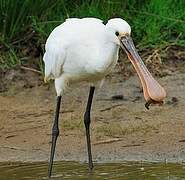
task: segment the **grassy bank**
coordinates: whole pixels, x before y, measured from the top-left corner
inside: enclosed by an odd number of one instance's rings
[[[47,37],[54,27],[55,27],[61,23],[67,18],[72,17],[95,17],[100,18],[105,21],[112,17],[123,17],[132,27],[132,35],[139,48],[166,46],[170,44],[176,44],[185,46],[185,0],[114,0],[107,1],[103,0],[57,0],[53,1],[45,0],[39,0],[35,1],[31,0],[0,0],[0,68],[2,69],[11,68],[21,64],[29,63],[31,59],[38,59],[33,63],[40,68],[42,67],[41,61],[43,50],[43,46]]]

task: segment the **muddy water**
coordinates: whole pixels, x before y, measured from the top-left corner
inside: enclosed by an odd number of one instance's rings
[[[94,173],[90,174],[87,169],[87,165],[74,162],[57,162],[54,167],[53,176],[51,179],[56,180],[64,179],[79,180],[84,179],[97,180],[108,179],[131,180],[138,179],[145,180],[143,179],[150,180],[172,180],[185,179],[185,164],[180,164],[170,163],[166,164],[162,163],[137,163],[133,162],[125,163],[117,163],[95,164]],[[33,179],[36,180],[47,179],[47,163],[0,163],[0,180],[21,180],[25,179],[29,180]]]

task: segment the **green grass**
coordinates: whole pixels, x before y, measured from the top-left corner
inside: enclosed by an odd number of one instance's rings
[[[134,40],[140,49],[148,47],[154,47],[154,48],[171,44],[176,44],[185,46],[185,0],[107,0],[57,0],[53,1],[45,0],[39,0],[35,1],[31,0],[0,0],[0,49],[3,54],[0,59],[0,68],[7,68],[26,63],[24,56],[21,52],[22,47],[27,46],[32,46],[36,48],[43,45],[52,29],[63,22],[66,18],[73,17],[96,17],[106,21],[112,17],[121,17],[128,21],[132,28],[132,35]]]

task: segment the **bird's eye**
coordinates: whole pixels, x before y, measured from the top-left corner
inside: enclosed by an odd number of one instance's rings
[[[116,36],[119,36],[119,32],[117,30],[115,33]]]

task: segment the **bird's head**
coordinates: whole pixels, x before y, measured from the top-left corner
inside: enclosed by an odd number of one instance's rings
[[[148,108],[151,103],[156,103],[161,104],[166,96],[166,93],[164,89],[152,76],[144,64],[135,47],[131,37],[131,28],[129,24],[124,20],[120,18],[113,18],[115,19],[110,19],[106,25],[116,37],[119,43],[121,48],[125,51],[129,59],[133,65],[141,81],[141,83],[143,87],[143,91],[145,99],[148,102],[144,105]]]
[[[120,38],[126,35],[130,36],[131,32],[131,28],[129,24],[124,20],[120,18],[113,18],[115,19],[110,19],[106,25],[108,27],[112,30],[119,39],[122,39]]]

